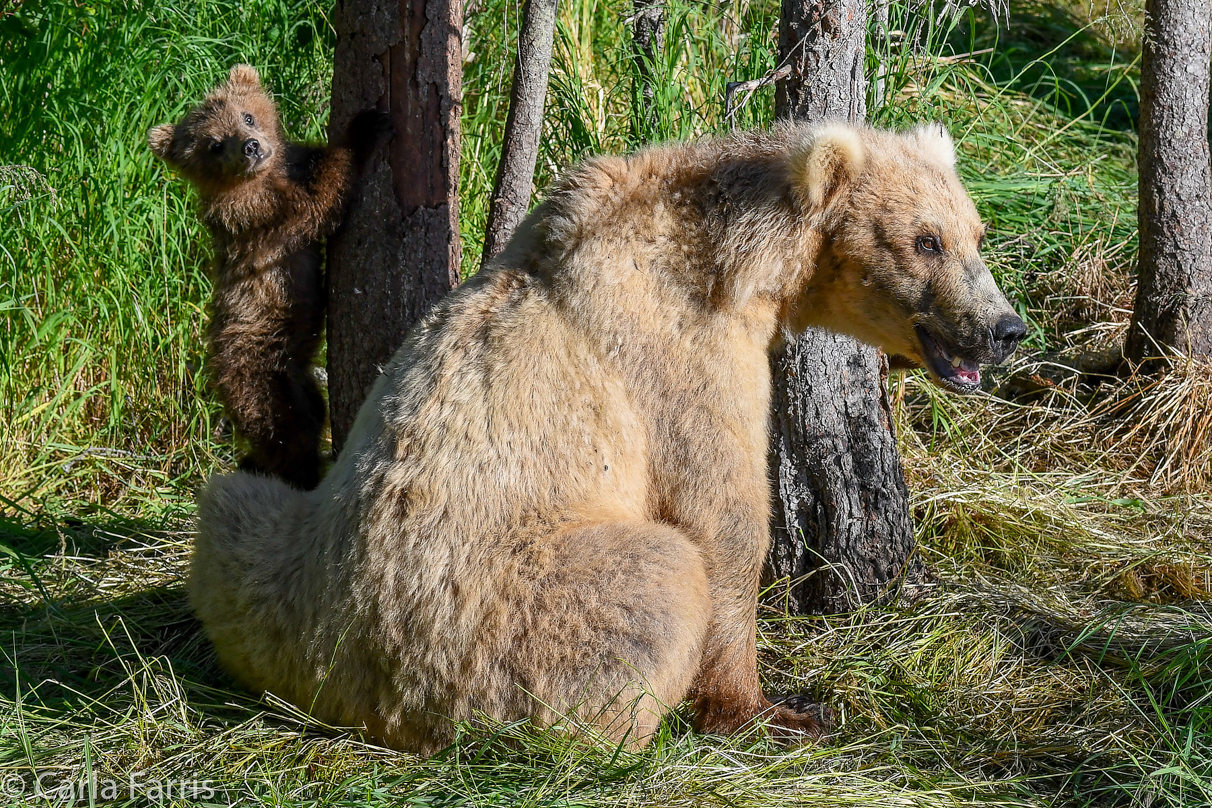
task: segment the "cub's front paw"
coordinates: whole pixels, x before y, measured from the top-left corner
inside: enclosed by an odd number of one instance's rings
[[[356,157],[363,162],[381,146],[391,139],[393,131],[390,115],[377,109],[367,109],[357,114],[347,128],[347,140]]]

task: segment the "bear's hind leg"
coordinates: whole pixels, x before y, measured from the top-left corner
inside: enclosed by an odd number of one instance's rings
[[[309,362],[298,362],[289,355],[281,329],[273,324],[234,322],[220,327],[213,327],[209,365],[214,385],[233,424],[249,446],[249,452],[239,465],[242,470],[274,476],[301,490],[310,490],[319,483],[321,468],[320,445],[325,413],[323,396],[311,375]]]
[[[642,748],[657,730],[663,715],[684,699],[699,666],[710,613],[710,602],[706,574],[698,549],[674,527],[643,522],[587,523],[562,529],[549,546],[552,553],[545,575],[537,582],[523,620],[523,632],[512,659],[520,685],[533,697],[534,721],[547,727],[569,716],[590,725],[612,742]]]
[[[271,446],[260,451],[265,470],[301,490],[311,490],[318,485],[321,475],[321,461],[320,448],[325,415],[324,399],[311,373],[309,364],[291,361],[286,371],[275,373],[274,384],[276,401],[272,409],[274,441]]]

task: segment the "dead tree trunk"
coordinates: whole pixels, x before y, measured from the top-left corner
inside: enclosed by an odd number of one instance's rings
[[[502,151],[491,200],[482,259],[482,266],[501,251],[528,210],[541,135],[558,4],[558,0],[527,0],[519,33],[518,50]]]
[[[885,387],[887,363],[882,354],[847,337],[813,329],[771,358],[774,380],[771,461],[775,492],[772,548],[767,567],[768,580],[788,579],[794,583],[786,593],[788,608],[795,613],[847,611],[889,592],[908,567],[918,576],[907,490],[895,442]],[[811,121],[838,120],[861,123],[865,115],[864,65],[867,13],[865,0],[826,2],[783,0],[780,28],[780,60],[792,64],[791,76],[779,86],[776,96],[777,116]]]
[[[342,132],[356,111],[373,106],[389,112],[394,130],[386,161],[371,164],[342,230],[328,242],[328,369],[330,412],[334,453],[340,450],[369,388],[415,322],[459,281],[458,180],[462,63],[461,56],[462,0],[339,0],[333,17],[337,36],[329,136]]]
[[[660,118],[655,101],[655,68],[663,50],[665,19],[664,0],[633,0],[633,48],[638,80],[634,93],[632,128],[633,139],[640,143],[651,141],[659,134]]]
[[[1209,95],[1210,22],[1212,7],[1207,0],[1150,0],[1146,4],[1146,32],[1142,65],[1139,149],[1139,281],[1133,318],[1126,346],[1126,356],[1136,361],[1157,356],[1167,347],[1189,355],[1212,356],[1212,178],[1210,174],[1208,131]]]

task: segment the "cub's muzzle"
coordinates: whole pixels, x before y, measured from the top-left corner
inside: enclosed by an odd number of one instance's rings
[[[270,149],[261,147],[263,146],[255,137],[244,141],[241,148],[242,153],[245,163],[245,171],[251,173],[258,169],[270,156]]]

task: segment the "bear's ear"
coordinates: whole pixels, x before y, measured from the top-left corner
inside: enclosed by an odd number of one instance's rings
[[[172,143],[175,132],[175,126],[171,124],[164,124],[151,128],[148,133],[148,144],[152,152],[162,160],[169,163]]]
[[[259,75],[255,68],[247,64],[237,64],[231,68],[228,79],[228,83],[232,85],[242,85],[255,88],[259,88],[261,83]]]
[[[811,209],[820,209],[861,172],[866,159],[866,152],[859,130],[845,124],[828,124],[818,129],[791,150],[790,161],[793,187]]]
[[[953,142],[945,127],[940,123],[922,124],[913,131],[913,136],[921,150],[931,159],[947,168],[955,168],[956,158]]]

